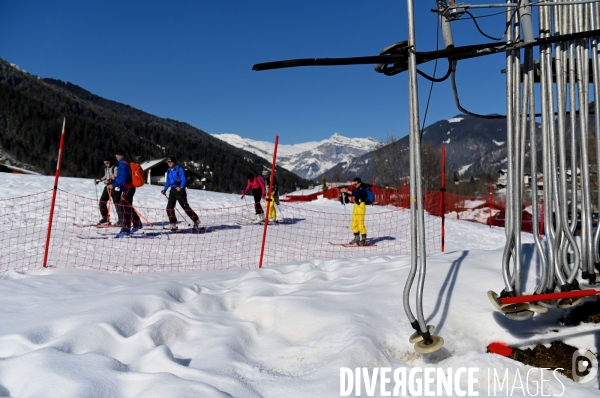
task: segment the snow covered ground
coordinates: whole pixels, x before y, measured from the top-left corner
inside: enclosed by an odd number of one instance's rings
[[[446,372],[464,367],[476,368],[472,390],[480,396],[552,396],[581,397],[600,396],[597,379],[581,385],[550,371],[543,372],[500,356],[485,353],[489,342],[501,341],[521,348],[558,340],[597,353],[600,333],[596,323],[567,328],[558,321],[565,310],[554,310],[525,322],[510,321],[493,309],[485,294],[489,290],[501,291],[503,285],[500,270],[505,230],[459,220],[446,220],[446,252],[428,256],[424,300],[425,319],[446,342],[442,349],[430,355],[417,354],[407,338],[413,333],[402,307],[402,292],[410,267],[410,255],[375,256],[340,259],[307,259],[256,270],[134,274],[55,268],[21,272],[11,271],[0,274],[0,396],[31,397],[337,397],[349,387],[339,380],[344,368],[367,368],[371,376],[376,368],[391,368],[388,382],[377,378],[377,388],[372,392],[363,379],[360,396],[386,396],[394,390],[393,371],[416,372],[417,383],[405,379],[404,395],[426,395],[424,384],[438,396],[436,373],[430,387],[424,369]],[[49,190],[53,178],[0,174],[0,199]],[[191,190],[190,201],[202,209],[240,203],[239,196]],[[525,268],[529,273],[524,291],[532,292],[538,264],[530,234],[524,234]],[[58,187],[93,198],[95,187],[89,179],[62,178]],[[135,200],[150,206],[164,206],[158,187],[140,188]],[[468,381],[465,375],[449,395],[467,393]],[[312,205],[328,207],[324,199]]]

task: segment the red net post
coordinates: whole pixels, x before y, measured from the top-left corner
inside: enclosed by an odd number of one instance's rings
[[[492,226],[492,212],[493,194],[493,184],[494,183],[490,182],[489,189],[489,223],[490,229]]]
[[[263,259],[264,253],[264,249],[267,235],[267,231],[269,222],[270,206],[274,200],[273,187],[273,181],[275,170],[277,149],[278,147],[278,136],[276,136],[274,147],[274,151],[273,158],[272,167],[269,184],[269,190],[270,200],[267,200],[266,205],[266,215],[264,225],[264,229],[260,257],[259,264],[259,268],[262,268]]]
[[[441,152],[442,163],[441,172],[441,187],[440,204],[441,226],[441,251],[444,252],[445,248],[445,190],[446,192],[445,185],[445,147],[446,146],[442,145]]]
[[[54,206],[55,206],[59,175],[60,175],[60,169],[63,150],[65,133],[66,117],[63,118],[63,123],[60,142],[59,146],[59,150],[57,164],[53,189],[53,194],[50,209],[48,228],[46,239],[45,249],[43,263],[43,267],[46,268],[51,234],[54,211]]]

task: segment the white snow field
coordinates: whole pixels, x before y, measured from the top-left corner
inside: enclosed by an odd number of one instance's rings
[[[11,270],[0,273],[0,396],[25,397],[307,397],[423,395],[535,396],[600,397],[597,379],[580,384],[554,372],[530,367],[498,355],[486,353],[486,347],[495,340],[522,348],[559,340],[597,354],[600,338],[598,325],[563,326],[559,320],[566,310],[553,310],[524,322],[512,321],[495,311],[485,295],[488,290],[500,291],[504,287],[500,270],[505,229],[451,219],[446,222],[446,252],[428,255],[424,297],[424,312],[427,323],[436,326],[435,334],[444,337],[445,347],[432,354],[418,354],[408,340],[413,331],[403,309],[402,294],[410,266],[410,255],[366,255],[356,248],[351,258],[325,259],[300,259],[259,269],[253,260],[241,265],[244,269],[133,273],[69,268],[57,263],[46,269]],[[0,200],[52,189],[53,177],[0,174]],[[190,190],[189,203],[199,209],[239,205],[241,196]],[[524,291],[533,292],[538,264],[531,234],[523,234],[527,280]],[[95,199],[95,187],[90,179],[60,178],[59,188]],[[140,187],[134,201],[149,206],[165,206],[159,187]],[[349,384],[348,370],[354,374],[356,368],[365,368],[368,378]],[[320,200],[309,205],[327,211],[339,202]],[[449,390],[440,381],[453,371],[456,376]],[[386,377],[380,378],[383,368],[391,368]]]

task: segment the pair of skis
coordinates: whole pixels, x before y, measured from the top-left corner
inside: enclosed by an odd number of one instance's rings
[[[73,226],[81,228],[95,227],[97,228],[116,227],[118,227],[114,224],[83,224],[73,223]]]
[[[237,226],[238,225],[257,225],[264,226],[265,221],[264,220],[256,221],[252,218],[248,217],[244,217],[241,219],[236,221]],[[287,219],[288,220],[285,219],[281,220],[269,221],[269,225],[290,224],[291,224],[291,220]]]
[[[149,237],[153,237],[161,235],[180,234],[201,234],[209,232],[209,229],[205,227],[200,227],[202,228],[196,229],[189,228],[172,230],[170,229],[147,229],[139,230],[132,234],[124,236],[128,238],[133,237],[138,238]],[[113,232],[98,232],[99,235],[103,235],[108,236],[117,235]],[[153,231],[148,233],[144,231]]]
[[[200,227],[196,230],[195,230],[190,226],[189,226],[185,228],[178,228],[172,229],[169,225],[166,225],[162,226],[154,226],[144,227],[139,230],[144,230],[141,232],[148,231],[166,231],[170,232],[185,231],[191,230],[196,231],[200,231],[200,230],[204,231],[208,229],[207,227]]]
[[[208,227],[200,227],[196,229],[190,227],[188,228],[181,228],[175,229],[167,228],[163,227],[162,230],[170,233],[204,233],[208,231]],[[155,229],[157,230],[161,230],[162,229]]]
[[[370,247],[377,246],[377,244],[373,243],[367,243],[363,245],[361,245],[354,243],[337,243],[329,242],[330,245],[348,247]]]
[[[247,218],[245,217],[241,219],[236,221],[236,224],[241,225],[257,225],[264,226],[265,220],[262,220],[258,221],[251,218]],[[270,226],[271,225],[277,224],[277,222],[269,222]]]
[[[148,227],[141,228],[133,234],[128,235],[127,237],[131,237],[134,236],[138,238],[144,237],[146,231],[163,231],[160,233],[156,233],[156,235],[161,234],[190,233],[188,234],[200,234],[208,232],[210,230],[206,227],[199,227],[198,229],[194,229],[191,227],[187,228],[183,228],[171,229],[170,226],[157,227],[147,226]],[[104,229],[107,227],[118,227],[113,224],[105,225],[107,224],[83,224],[73,223],[74,227],[87,228],[95,227],[99,229]],[[98,231],[97,235],[110,236],[116,235],[116,232],[110,232]]]

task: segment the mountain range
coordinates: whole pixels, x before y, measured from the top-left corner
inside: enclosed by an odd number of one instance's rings
[[[55,171],[63,115],[67,117],[67,132],[62,171],[63,175],[94,178],[101,174],[102,159],[119,147],[127,149],[132,160],[145,160],[167,156],[175,156],[182,161],[209,166],[215,173],[210,189],[228,192],[237,192],[244,186],[248,172],[259,172],[270,165],[272,159],[273,143],[248,139],[232,134],[213,135],[185,123],[155,116],[121,103],[102,98],[76,85],[58,80],[33,76],[0,58],[0,159],[10,159],[12,164],[50,175]],[[289,192],[299,186],[306,187],[324,175],[330,180],[342,181],[356,176],[385,183],[382,165],[402,176],[407,176],[409,141],[408,136],[383,144],[370,138],[347,138],[334,133],[330,138],[320,141],[289,145],[282,139],[278,149],[278,179],[281,187]],[[443,144],[446,154],[446,173],[462,178],[496,173],[507,166],[506,121],[503,117],[486,119],[460,114],[452,118],[435,122],[423,129],[422,148],[439,152]],[[423,165],[432,169],[432,173],[439,176],[439,156],[427,158]],[[590,135],[595,129],[594,118],[588,117]],[[526,157],[530,154],[527,146]]]
[[[392,142],[382,143],[372,139],[348,138],[335,134],[328,139],[318,142],[309,142],[292,145],[278,145],[277,163],[303,177],[314,180],[324,175],[330,180],[345,180],[358,176],[369,181],[383,176],[380,163],[393,163],[396,169],[404,168],[404,176],[408,174],[409,137],[405,136]],[[459,177],[467,177],[485,174],[493,174],[506,167],[506,122],[505,118],[485,119],[459,114],[452,118],[435,122],[424,129],[421,142],[439,153],[443,144],[445,148],[446,168],[447,173],[454,173]],[[234,134],[213,135],[232,145],[256,154],[266,159],[272,159],[273,143],[243,138]],[[434,159],[436,171],[440,168],[439,159]]]
[[[477,118],[469,115],[459,114],[452,118],[435,122],[424,129],[422,135],[422,146],[426,146],[440,152],[443,145],[445,150],[446,173],[455,174],[458,178],[498,173],[499,169],[507,168],[506,125],[505,118],[487,119]],[[385,158],[397,158],[403,160],[402,164],[408,176],[409,137],[406,136],[374,151],[353,159],[347,163],[338,164],[325,174],[329,178],[342,175],[345,179],[358,174],[369,179],[378,177],[378,160]],[[439,159],[434,166],[441,171]]]
[[[480,118],[468,115],[459,114],[449,119],[438,121],[426,127],[422,133],[422,148],[428,148],[438,152],[437,158],[432,160],[432,165],[424,164],[424,168],[434,168],[431,172],[438,176],[442,173],[439,155],[442,145],[445,149],[446,174],[454,174],[456,178],[461,180],[477,176],[488,175],[496,178],[500,170],[507,168],[507,132],[506,119],[499,115],[495,118]],[[341,163],[324,173],[328,179],[338,180],[361,176],[370,180],[383,174],[381,164],[397,159],[398,169],[403,168],[404,175],[408,176],[409,137],[405,136],[364,155],[357,157],[346,163]],[[538,170],[542,169],[541,159],[542,145],[541,125],[536,122],[536,138]],[[594,133],[596,126],[594,115],[590,114],[587,118],[588,131],[591,149],[594,145]],[[528,135],[525,150],[525,172],[530,173],[530,159],[531,153]],[[571,126],[566,124],[566,142],[570,142]],[[590,150],[590,162],[595,163],[595,152]],[[579,130],[580,119],[576,118],[575,129]],[[575,140],[579,146],[579,134],[575,134]],[[593,102],[588,105],[593,109]]]
[[[370,138],[348,138],[335,133],[330,138],[320,141],[307,142],[293,145],[279,144],[277,152],[277,164],[308,180],[317,180],[329,170],[340,163],[349,163],[355,158],[372,151],[381,146],[380,142]],[[243,138],[235,134],[214,134],[212,135],[234,146],[253,153],[267,160],[272,160],[273,156],[274,143]]]

